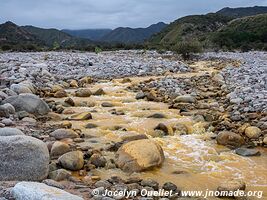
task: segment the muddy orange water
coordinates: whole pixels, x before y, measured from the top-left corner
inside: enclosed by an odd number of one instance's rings
[[[209,139],[213,133],[205,131],[203,124],[194,122],[190,117],[180,116],[178,110],[173,109],[169,109],[167,104],[135,99],[135,93],[127,90],[128,83],[121,84],[121,80],[114,80],[110,82],[100,82],[88,87],[93,91],[102,88],[106,93],[106,95],[98,96],[92,96],[88,98],[83,98],[71,97],[77,101],[86,101],[95,103],[95,107],[72,107],[67,109],[72,110],[76,113],[87,111],[97,111],[92,113],[93,119],[85,121],[72,121],[74,128],[81,129],[85,135],[95,136],[92,138],[86,138],[85,142],[80,144],[100,148],[106,143],[110,141],[120,141],[120,137],[127,133],[124,131],[115,130],[114,126],[119,126],[124,127],[131,132],[144,133],[152,136],[154,132],[153,128],[161,122],[166,124],[173,125],[177,123],[184,123],[189,129],[192,134],[186,135],[180,135],[174,132],[174,135],[161,138],[152,138],[163,146],[166,159],[162,167],[147,172],[132,174],[131,176],[139,176],[143,178],[151,178],[157,180],[162,184],[169,181],[174,183],[183,190],[215,190],[220,183],[231,178],[243,178],[247,185],[247,190],[259,190],[265,193],[263,199],[267,199],[267,151],[263,148],[259,149],[262,155],[259,157],[242,157],[235,154],[230,150],[222,146],[217,145],[214,140]],[[114,175],[118,175],[122,177],[129,177],[130,175],[125,173],[118,169],[97,169],[90,172],[90,174],[99,175],[104,179]],[[156,113],[161,113],[166,115],[167,119],[158,119],[146,118],[150,115]],[[108,111],[113,109],[125,111],[125,115],[113,115]],[[101,107],[101,102],[110,102],[116,106],[112,108],[105,108]],[[98,127],[93,129],[85,129],[84,125],[90,122],[98,125]],[[137,78],[131,80],[138,81],[146,78]],[[69,92],[74,92],[74,90],[69,90]],[[249,198],[253,200],[258,198]]]

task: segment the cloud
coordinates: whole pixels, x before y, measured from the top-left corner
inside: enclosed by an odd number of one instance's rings
[[[168,23],[182,16],[193,14],[204,14],[208,12],[214,12],[224,7],[233,7],[261,5],[267,5],[267,0],[226,0],[222,1],[216,0],[44,0],[1,0],[1,4],[0,11],[1,15],[0,22],[8,21],[9,20],[21,25],[31,24],[32,25],[42,27],[53,27],[61,29],[64,28],[78,29],[83,28],[115,28],[120,26],[139,27],[146,27],[153,23],[163,21]]]

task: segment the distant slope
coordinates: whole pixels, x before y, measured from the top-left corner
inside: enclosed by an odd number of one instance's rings
[[[8,21],[9,22],[3,23],[5,24],[0,24],[0,47],[7,46],[9,46],[9,48],[15,48],[24,47],[32,45],[43,45],[43,43],[37,38],[32,34],[13,23]]]
[[[80,47],[92,44],[92,41],[85,39],[77,38],[56,29],[45,29],[32,26],[22,26],[22,29],[30,33],[40,40],[44,42],[46,46],[52,47],[56,43],[62,47]]]
[[[222,9],[217,12],[217,14],[222,14],[220,15],[228,16],[236,18],[240,18],[243,17],[256,15],[260,14],[264,14],[267,13],[267,7],[265,6],[257,6],[253,7],[247,7],[235,8],[231,8],[227,7]]]
[[[109,33],[101,38],[101,41],[107,42],[122,43],[141,43],[145,41],[145,40],[149,38],[154,34],[159,32],[168,25],[164,24],[166,23],[161,22],[160,23],[154,24],[146,28],[125,28],[121,27],[114,30]]]
[[[246,17],[238,19],[232,21],[226,26],[214,33],[213,38],[214,43],[220,46],[221,47],[226,47],[231,49],[242,48],[246,47],[247,48],[251,48],[258,49],[267,48],[267,14],[262,14],[260,15]]]
[[[153,46],[154,45],[171,46],[176,44],[181,41],[186,40],[190,40],[195,39],[201,41],[206,41],[211,33],[217,30],[227,24],[233,18],[216,14],[211,13],[206,15],[194,15],[183,17],[175,21],[169,25],[160,32],[151,37],[149,44]]]
[[[62,31],[68,34],[76,37],[89,39],[94,41],[98,41],[105,35],[111,32],[113,30],[111,29],[89,29],[79,30],[75,30],[63,29]]]

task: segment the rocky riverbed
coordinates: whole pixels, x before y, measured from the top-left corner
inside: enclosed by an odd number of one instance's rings
[[[263,52],[235,53],[207,53],[199,56],[196,60],[184,62],[170,52],[162,55],[152,51],[119,51],[115,52],[103,52],[99,54],[74,52],[6,53],[0,53],[0,89],[0,160],[5,161],[0,163],[0,199],[41,199],[45,197],[51,199],[126,199],[123,195],[119,196],[112,193],[104,198],[105,188],[109,191],[135,191],[137,195],[130,199],[159,199],[155,197],[141,197],[141,191],[156,191],[163,189],[177,194],[171,197],[166,195],[160,199],[188,199],[190,197],[181,197],[181,190],[221,190],[233,191],[238,189],[247,191],[251,190],[267,192],[267,151],[267,103],[267,54]],[[257,199],[257,197],[249,197],[248,199]]]

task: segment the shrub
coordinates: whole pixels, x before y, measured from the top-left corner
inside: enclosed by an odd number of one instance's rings
[[[182,55],[183,59],[188,60],[190,57],[192,53],[198,53],[202,52],[202,48],[200,43],[197,41],[183,41],[181,42],[180,42],[174,46],[172,50],[177,53]]]
[[[95,47],[95,53],[97,54],[103,51],[102,50],[100,47],[99,47]]]

